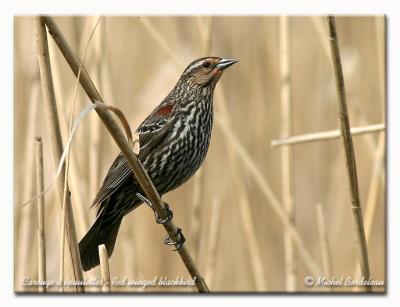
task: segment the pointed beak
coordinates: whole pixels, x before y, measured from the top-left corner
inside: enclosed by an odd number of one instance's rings
[[[223,70],[236,63],[237,61],[238,63],[238,60],[227,58],[222,58],[219,62],[216,67],[220,70]]]

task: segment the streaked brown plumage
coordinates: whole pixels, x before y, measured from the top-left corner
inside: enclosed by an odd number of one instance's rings
[[[206,155],[210,141],[213,118],[213,94],[215,86],[226,68],[237,62],[236,60],[216,57],[206,57],[194,61],[186,68],[175,86],[167,96],[143,122],[137,130],[139,135],[140,151],[138,156],[160,195],[164,194],[176,188],[188,180],[199,168]],[[143,194],[133,175],[129,166],[121,152],[112,164],[92,205],[98,207],[97,217],[94,223],[79,244],[80,253],[83,269],[87,271],[99,264],[98,245],[105,243],[109,257],[112,254],[118,232],[123,216],[139,206],[141,202],[136,193]]]

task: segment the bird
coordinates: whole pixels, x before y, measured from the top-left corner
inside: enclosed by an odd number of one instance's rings
[[[205,158],[209,147],[213,123],[213,99],[215,87],[226,68],[236,63],[236,59],[210,56],[197,59],[190,63],[183,72],[172,90],[139,126],[136,132],[138,136],[139,146],[138,158],[161,196],[166,193],[182,185],[198,170]],[[109,258],[113,252],[118,233],[123,217],[135,209],[144,202],[143,193],[128,163],[123,154],[119,153],[113,162],[105,177],[100,189],[92,203],[91,207],[97,207],[97,214],[94,222],[79,244],[80,257],[83,270],[87,271],[99,265],[98,245],[105,244]]]

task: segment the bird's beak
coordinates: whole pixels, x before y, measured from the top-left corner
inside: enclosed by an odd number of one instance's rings
[[[216,67],[220,70],[223,70],[236,63],[237,61],[238,63],[238,60],[227,58],[222,58],[219,62]]]

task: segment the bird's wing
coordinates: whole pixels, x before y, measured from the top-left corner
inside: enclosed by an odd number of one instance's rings
[[[142,162],[146,158],[153,148],[157,146],[169,133],[172,129],[173,123],[171,120],[171,116],[173,105],[168,103],[163,103],[156,108],[143,122],[138,129],[140,149],[138,157]],[[92,204],[92,207],[101,204],[115,192],[132,172],[128,163],[121,152],[114,161],[109,170],[97,195]],[[98,213],[102,210],[102,207],[100,206]]]

